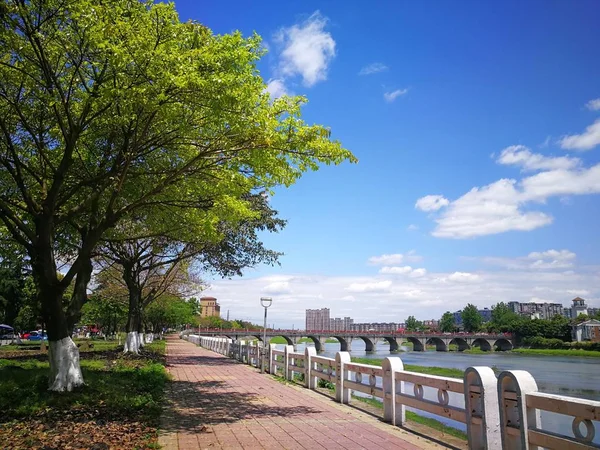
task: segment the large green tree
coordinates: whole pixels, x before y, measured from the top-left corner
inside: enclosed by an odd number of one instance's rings
[[[439,326],[440,331],[445,332],[450,332],[455,331],[456,325],[455,323],[454,316],[451,312],[448,311],[443,314],[440,321]]]
[[[489,331],[496,332],[513,332],[520,320],[519,315],[512,311],[507,304],[503,302],[500,302],[492,307],[491,318],[490,322],[488,326]]]
[[[461,317],[463,322],[464,329],[468,332],[474,332],[479,331],[483,322],[483,318],[479,313],[478,308],[472,304],[468,304],[461,313]]]
[[[172,4],[123,0],[92,2],[88,0],[7,0],[0,6],[0,218],[8,233],[27,252],[37,287],[37,295],[50,341],[50,390],[70,390],[83,383],[77,348],[69,337],[68,315],[77,314],[85,298],[85,287],[91,278],[93,252],[104,233],[128,217],[148,211],[165,221],[185,219],[193,226],[208,232],[224,217],[242,218],[253,214],[241,195],[253,190],[292,185],[304,171],[317,169],[320,163],[339,163],[354,157],[331,138],[329,130],[319,125],[308,125],[299,117],[304,98],[271,99],[255,66],[263,52],[257,35],[246,39],[238,33],[217,36],[198,23],[181,23]],[[57,259],[69,259],[70,268],[61,280],[57,275]],[[62,303],[63,293],[74,282],[74,295],[66,309]]]
[[[407,318],[406,323],[406,330],[409,331],[416,331],[422,326],[422,322],[419,321],[412,315]]]

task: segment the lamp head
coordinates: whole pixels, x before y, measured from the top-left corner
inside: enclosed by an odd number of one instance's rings
[[[271,306],[272,302],[272,298],[270,297],[261,297],[260,299],[261,305],[265,308],[267,308]]]

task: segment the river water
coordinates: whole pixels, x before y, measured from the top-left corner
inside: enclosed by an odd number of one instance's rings
[[[377,344],[375,353],[366,353],[364,343],[359,340],[353,340],[351,356],[372,359],[382,359],[388,356],[399,356],[405,364],[451,368],[464,370],[471,366],[490,366],[497,372],[505,370],[526,370],[536,379],[538,391],[600,401],[600,358],[588,357],[571,357],[513,354],[509,352],[493,352],[482,354],[473,354],[454,352],[438,352],[434,351],[414,352],[404,347],[405,352],[390,354],[388,343]],[[542,412],[542,429],[571,436],[572,419],[568,416],[551,413]],[[333,358],[340,347],[338,343],[326,343],[324,353],[319,355]],[[435,416],[419,411],[421,415],[433,417],[447,424],[465,430],[465,425],[440,417]],[[465,408],[463,395],[455,394],[450,396],[450,404]],[[430,389],[425,389],[425,398],[437,401],[437,392]],[[600,443],[600,425],[597,421],[595,443]],[[304,352],[305,344],[298,344],[297,351]],[[406,383],[406,390],[412,393],[412,385]]]

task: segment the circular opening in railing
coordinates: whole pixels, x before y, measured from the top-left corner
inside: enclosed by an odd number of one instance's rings
[[[592,421],[588,419],[584,419],[577,417],[573,420],[572,429],[573,433],[577,440],[588,442],[592,442],[595,436],[595,427]]]

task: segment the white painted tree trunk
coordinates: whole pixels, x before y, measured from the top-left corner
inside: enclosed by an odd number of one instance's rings
[[[75,388],[84,384],[84,382],[80,366],[79,351],[76,345],[69,336],[57,341],[49,341],[50,380],[50,391],[71,391]]]
[[[139,352],[140,345],[139,344],[139,334],[136,332],[129,332],[128,331],[126,340],[124,346],[124,353],[133,353],[138,354]]]
[[[144,333],[138,333],[139,347],[141,348],[145,346]]]
[[[154,338],[154,334],[153,333],[149,333],[145,335],[146,342],[147,344],[151,344],[153,342]]]

